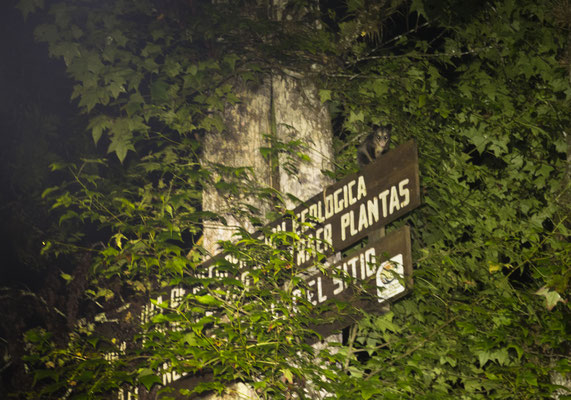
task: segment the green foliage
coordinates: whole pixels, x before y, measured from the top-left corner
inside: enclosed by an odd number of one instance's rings
[[[199,4],[196,9],[167,1],[81,1],[53,4],[47,24],[38,27],[37,37],[48,42],[52,56],[63,57],[76,83],[74,97],[89,116],[91,137],[113,155],[64,166],[73,178],[66,184],[46,191],[62,224],[78,233],[63,243],[53,243],[55,251],[78,251],[84,242],[82,225],[95,226],[106,239],[97,248],[89,297],[105,311],[95,322],[79,323],[64,344],[42,329],[27,334],[31,350],[27,358],[35,383],[27,398],[97,398],[126,385],[163,393],[161,371],[212,377],[191,391],[222,390],[226,382],[241,380],[250,383],[263,398],[311,398],[307,391],[323,389],[338,399],[527,399],[548,398],[555,388],[550,377],[553,372],[569,373],[568,358],[569,205],[568,144],[570,97],[567,32],[571,23],[555,15],[556,5],[526,1],[454,2],[393,1],[374,5],[359,0],[292,23],[276,23],[252,3]],[[305,71],[310,64],[323,102],[327,103],[339,128],[336,133],[338,177],[356,168],[354,145],[369,124],[392,123],[397,144],[414,137],[418,143],[424,206],[392,225],[410,224],[413,232],[414,291],[382,315],[366,315],[337,349],[313,350],[305,344],[313,317],[311,304],[297,304],[293,313],[292,289],[304,285],[291,268],[289,246],[300,238],[279,234],[270,237],[278,246],[269,246],[241,233],[239,245],[223,244],[234,257],[253,266],[251,288],[235,279],[239,266],[227,263],[228,275],[215,277],[196,275],[203,251],[198,241],[202,219],[217,217],[200,210],[201,189],[210,184],[224,194],[277,199],[276,193],[251,181],[249,171],[198,163],[199,136],[225,130],[222,113],[226,105],[238,102],[236,85],[257,84],[262,75],[276,70]],[[177,302],[157,300],[159,295],[174,285],[199,288]],[[270,159],[283,152],[304,158],[300,142],[260,149]],[[149,321],[137,325],[135,312],[151,300],[156,313]],[[121,337],[107,337],[98,329],[112,319],[120,319]],[[234,212],[255,216],[258,211],[237,201]],[[22,1],[22,10],[32,11],[37,3]],[[314,29],[316,17],[322,18],[323,29]],[[134,310],[120,309],[128,299]]]

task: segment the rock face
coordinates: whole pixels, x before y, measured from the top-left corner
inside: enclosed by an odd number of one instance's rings
[[[332,132],[329,114],[320,102],[316,89],[309,81],[285,76],[275,76],[269,78],[256,88],[244,88],[239,95],[241,103],[226,110],[225,116],[226,130],[219,134],[206,136],[204,144],[203,162],[208,163],[220,164],[230,167],[251,167],[250,178],[262,186],[269,186],[282,192],[291,194],[302,200],[308,199],[331,183],[321,172],[325,169],[331,169],[332,151]],[[220,240],[230,240],[237,227],[252,229],[248,221],[229,214],[234,199],[220,196],[214,188],[205,188],[203,195],[203,209],[221,214],[226,218],[227,225],[211,222],[205,223],[203,246],[214,255],[217,251],[216,242]],[[273,136],[278,142],[287,143],[296,139],[304,145],[303,151],[312,158],[310,162],[295,164],[296,170],[293,175],[287,165],[286,154],[280,154],[275,165],[263,158],[260,148],[272,146],[266,136]],[[260,209],[264,212],[264,205],[255,199],[240,199]],[[294,206],[291,202],[288,207]]]
[[[226,129],[220,134],[206,136],[203,148],[203,163],[221,164],[230,167],[251,167],[253,176],[250,177],[262,185],[271,186],[271,173],[268,162],[263,158],[259,148],[267,146],[267,141],[263,136],[270,133],[271,80],[269,79],[254,89],[245,88],[237,95],[242,99],[240,103],[225,110],[225,119]],[[241,220],[230,214],[231,199],[223,197],[213,187],[206,187],[203,192],[203,210],[215,212],[226,217],[227,225],[210,222],[205,224],[203,235],[203,247],[212,254],[216,254],[218,247],[216,242],[222,240],[230,240],[235,232],[238,226],[248,229],[249,221]],[[255,206],[262,206],[252,199],[245,199]]]
[[[272,95],[276,126],[276,133],[278,140],[284,141],[300,139],[307,145],[307,152],[311,159],[311,163],[305,163],[298,166],[298,173],[290,176],[286,171],[280,170],[279,179],[279,189],[285,193],[290,193],[303,200],[310,198],[332,182],[323,175],[323,170],[332,168],[332,133],[331,120],[327,109],[321,104],[315,87],[307,81],[282,76],[274,78],[272,82]],[[281,165],[284,160],[280,160]],[[288,204],[289,208],[293,204]]]
[[[203,162],[221,164],[231,167],[252,167],[250,178],[263,186],[270,186],[284,193],[289,193],[302,200],[307,200],[332,182],[321,172],[326,169],[331,169],[333,156],[331,120],[328,111],[321,103],[315,86],[306,79],[284,75],[270,77],[255,89],[245,88],[239,95],[241,103],[226,110],[225,115],[226,130],[220,134],[207,137],[204,144]],[[206,188],[203,193],[203,209],[224,215],[228,225],[213,222],[205,223],[203,245],[212,255],[218,253],[217,240],[230,240],[237,227],[243,227],[250,231],[253,229],[247,220],[238,218],[228,213],[231,207],[231,199],[220,196],[214,188]],[[259,147],[268,147],[272,143],[263,135],[273,135],[276,141],[285,143],[295,140],[300,141],[304,147],[303,152],[311,157],[311,161],[306,163],[297,163],[293,172],[288,166],[287,154],[281,154],[272,161],[263,158]],[[237,383],[228,388],[223,396],[212,395],[204,398],[209,400],[250,399],[258,399],[257,395],[248,385]],[[257,199],[241,199],[264,211],[264,206]],[[290,209],[293,203],[287,204]]]

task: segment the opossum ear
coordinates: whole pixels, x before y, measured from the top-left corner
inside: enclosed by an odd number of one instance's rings
[[[390,134],[392,130],[392,124],[388,124],[383,127],[386,129]]]

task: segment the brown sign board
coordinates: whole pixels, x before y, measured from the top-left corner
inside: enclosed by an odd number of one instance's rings
[[[420,196],[417,145],[412,139],[383,155],[357,173],[352,174],[332,185],[294,209],[291,216],[281,218],[269,224],[263,231],[270,230],[274,232],[281,231],[301,233],[307,237],[295,250],[296,265],[301,268],[310,265],[314,260],[315,251],[326,256],[345,249],[367,236],[371,232],[399,218],[420,205]],[[219,254],[201,265],[198,270],[206,270],[225,254]]]
[[[308,301],[317,306],[331,304],[335,302],[347,302],[358,309],[365,310],[372,313],[381,312],[388,301],[393,301],[403,296],[412,289],[412,264],[410,230],[409,226],[404,226],[373,243],[368,243],[365,247],[339,261],[327,268],[319,271],[304,279],[308,288],[305,294]],[[325,337],[353,323],[359,317],[354,315],[341,316],[334,306],[331,311],[320,312],[319,317],[323,322],[312,328],[316,332]]]

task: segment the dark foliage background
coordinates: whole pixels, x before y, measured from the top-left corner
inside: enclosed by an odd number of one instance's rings
[[[17,5],[28,19],[24,24],[9,2],[2,5],[1,123],[2,247],[2,310],[9,310],[0,323],[0,345],[3,353],[1,390],[30,398],[97,398],[130,384],[156,395],[165,367],[183,374],[215,377],[195,390],[220,390],[233,379],[251,383],[263,398],[287,398],[309,396],[300,387],[324,389],[335,398],[464,398],[531,399],[552,397],[556,373],[569,374],[568,342],[569,214],[570,5],[568,1],[372,1],[320,2],[320,10],[302,2],[288,2],[280,24],[265,4],[246,1],[221,4],[197,1],[55,1],[21,0]],[[201,188],[212,183],[223,193],[239,193],[276,198],[269,188],[260,188],[248,180],[248,171],[199,166],[200,137],[224,130],[223,109],[239,100],[239,86],[261,84],[264,75],[282,73],[305,74],[317,83],[322,101],[329,106],[335,127],[336,169],[328,173],[337,179],[357,169],[355,149],[368,125],[389,122],[394,125],[396,145],[413,137],[418,142],[424,206],[387,229],[412,226],[416,289],[384,315],[365,315],[336,352],[315,352],[301,341],[312,316],[310,304],[292,316],[292,291],[283,290],[282,282],[296,277],[288,262],[288,253],[271,249],[246,236],[239,247],[226,243],[227,250],[256,260],[263,267],[257,275],[260,285],[246,297],[243,284],[230,280],[223,282],[236,297],[223,296],[214,282],[193,275],[201,260],[200,223],[206,215],[200,209]],[[155,303],[163,311],[141,327],[134,318],[149,299],[155,299],[161,285],[203,285],[199,295],[187,295],[180,304]],[[108,319],[120,319],[121,334],[102,330]],[[275,319],[266,311],[277,306],[283,318]],[[131,298],[132,311],[116,311]],[[279,236],[274,241],[290,243],[297,238]],[[38,40],[48,45],[31,44],[33,29]],[[208,312],[223,307],[223,315]],[[47,50],[56,61],[45,60]]]

